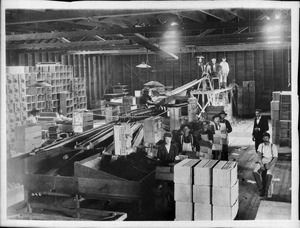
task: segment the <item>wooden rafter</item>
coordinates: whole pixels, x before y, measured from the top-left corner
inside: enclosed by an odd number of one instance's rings
[[[6,41],[30,40],[39,39],[50,39],[55,38],[64,37],[68,38],[76,36],[92,36],[97,35],[101,36],[105,35],[128,34],[140,33],[163,32],[168,28],[166,25],[162,25],[158,26],[150,26],[144,27],[124,28],[116,29],[96,30],[80,31],[70,32],[62,32],[44,33],[30,34],[6,35]],[[284,20],[278,19],[280,20],[264,21],[257,21],[259,20],[251,21],[224,22],[214,23],[205,23],[201,24],[197,23],[191,23],[186,25],[182,25],[174,26],[174,29],[185,31],[191,30],[198,31],[202,29],[210,29],[242,27],[267,26],[272,26],[278,24],[283,24],[288,25],[289,23]]]

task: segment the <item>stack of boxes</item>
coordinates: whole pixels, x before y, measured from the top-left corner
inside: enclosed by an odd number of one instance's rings
[[[220,161],[207,159],[203,159],[202,161],[195,159],[185,159],[174,166],[174,175],[175,189],[174,196],[176,208],[175,209],[176,220],[186,220],[190,221],[195,220],[233,220],[237,214],[239,202],[238,201],[237,163],[230,161]]]
[[[194,221],[193,196],[194,167],[198,164],[200,160],[194,159],[185,159],[179,163],[174,166],[174,180],[175,184],[174,189],[175,211],[175,217],[176,221],[186,220],[189,221]]]
[[[198,110],[197,101],[198,103],[197,98],[193,97],[194,98],[189,98],[188,101],[188,122],[198,121],[196,120],[198,120],[197,113]]]
[[[114,147],[115,155],[122,155],[120,156],[128,155],[129,153],[129,149],[131,146],[131,141],[132,137],[131,133],[130,124],[122,123],[124,124],[114,125]]]
[[[85,79],[83,77],[73,78],[73,84],[72,88],[74,93],[74,109],[86,109],[87,107],[86,87],[85,83]]]
[[[162,139],[163,137],[164,132],[162,128],[162,124],[161,120],[162,118],[158,116],[154,117],[150,117],[144,120],[143,121],[144,139],[144,145],[147,146],[155,145],[158,141]]]
[[[237,163],[232,161],[221,161],[213,168],[212,183],[212,220],[233,220],[237,214],[239,202],[238,199],[238,191],[237,168]]]
[[[281,146],[291,146],[291,92],[273,92],[273,99],[271,102],[271,110],[272,132],[272,141],[274,144],[278,144]]]
[[[16,147],[16,151],[19,153],[26,153],[30,152],[35,148],[36,148],[40,147],[42,143],[42,139],[41,126],[28,126],[24,125],[22,126],[17,126],[15,129]]]
[[[170,131],[179,130],[179,129],[181,125],[181,120],[180,122],[181,116],[181,107],[169,107],[168,110],[169,110],[170,122]]]
[[[80,110],[73,112],[73,116],[72,123],[74,132],[79,133],[81,133],[85,131],[93,128],[93,112],[87,112]]]
[[[212,160],[204,159],[194,167],[194,179],[193,192],[194,214],[194,220],[212,220],[212,183],[212,171],[213,167],[217,164],[218,160]]]
[[[63,91],[63,92],[59,94],[60,108],[62,110],[62,114],[66,116],[67,115],[72,114],[74,110],[73,98],[73,94],[69,92],[65,91]]]

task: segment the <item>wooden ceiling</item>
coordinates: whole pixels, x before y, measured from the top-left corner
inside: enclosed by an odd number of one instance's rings
[[[249,44],[260,43],[291,43],[291,19],[290,10],[219,9],[207,10],[200,9],[196,10],[174,10],[170,9],[162,10],[61,10],[40,10],[6,10],[6,48],[23,51],[79,51],[136,50],[149,50],[167,58],[177,58],[172,53],[163,49],[167,45],[176,45],[180,49],[202,46]]]

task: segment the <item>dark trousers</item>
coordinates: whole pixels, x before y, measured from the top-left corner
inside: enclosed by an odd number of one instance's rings
[[[263,144],[263,140],[262,137],[255,137],[255,149],[257,152],[258,147],[262,142]]]
[[[228,149],[228,145],[223,145],[221,156],[221,160],[228,161],[228,157],[229,153]]]

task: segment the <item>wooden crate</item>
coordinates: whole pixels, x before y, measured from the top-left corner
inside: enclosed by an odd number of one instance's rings
[[[131,145],[131,138],[132,136],[130,126],[131,125],[123,123],[125,124],[115,125],[114,126],[114,147],[115,155],[128,155],[127,150]]]
[[[280,102],[282,103],[286,103],[290,104],[291,102],[291,92],[289,91],[283,91],[282,93],[281,91],[280,98]]]
[[[273,101],[280,101],[280,96],[281,92],[279,91],[275,91],[272,93],[272,97]]]
[[[78,189],[79,193],[85,196],[91,196],[101,198],[110,198],[123,200],[127,199],[130,200],[139,199],[145,196],[146,192],[149,190],[149,186],[155,181],[155,170],[147,172],[142,171],[137,169],[133,167],[127,167],[131,173],[135,173],[137,177],[137,180],[129,180],[115,175],[100,169],[101,168],[100,163],[101,158],[98,156],[101,154],[96,154],[92,156],[80,161],[74,162],[74,175],[78,180]],[[114,161],[110,162],[110,166],[111,165]]]
[[[181,125],[180,121],[181,113],[181,108],[179,107],[170,107],[168,108],[170,115],[170,131],[177,130],[179,129]]]
[[[291,104],[287,103],[280,103],[280,111],[284,111],[282,112],[287,111],[291,111]]]
[[[215,206],[233,206],[234,204],[238,198],[239,193],[238,192],[238,181],[231,187],[220,187],[212,186],[212,204]]]
[[[175,215],[176,221],[193,221],[193,214],[194,216],[193,209],[193,203],[189,202],[175,202]]]
[[[280,120],[280,128],[283,129],[291,129],[291,121],[289,120]]]
[[[280,120],[291,120],[291,111],[280,111]]]
[[[237,214],[239,207],[239,200],[237,200],[233,206],[217,206],[213,205],[212,210],[213,211],[212,216],[212,220],[234,220]]]
[[[197,165],[198,161],[199,162],[201,161],[197,159],[185,159],[174,166],[174,182],[176,183],[183,184],[187,184],[192,185],[193,183],[194,170],[194,166]]]
[[[202,161],[197,164],[194,168],[194,184],[196,185],[211,186],[212,184],[212,172],[213,168],[218,162],[218,160],[213,160],[203,159]]]
[[[237,162],[229,161],[220,161],[213,169],[213,186],[216,187],[232,187],[235,183],[236,185],[237,177]]]
[[[155,179],[160,180],[174,181],[174,178],[173,165],[171,166],[156,166]]]
[[[212,204],[211,198],[212,194],[212,188],[211,186],[197,185],[193,185],[193,202],[195,203],[208,204]]]
[[[212,220],[212,205],[208,204],[196,203],[194,203],[194,220],[197,221],[208,220]]]
[[[193,202],[193,185],[187,184],[181,184],[175,183],[174,192],[174,200],[177,202]]]
[[[270,106],[271,104],[271,111],[279,111],[280,109],[280,102],[278,101],[271,101]]]
[[[271,110],[271,119],[274,120],[279,120],[280,118],[280,111],[278,110]]]

